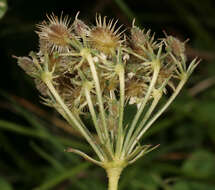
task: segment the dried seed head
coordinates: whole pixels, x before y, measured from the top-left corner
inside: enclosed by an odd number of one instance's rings
[[[89,39],[93,48],[94,48],[106,54],[113,54],[117,48],[118,47],[119,47],[122,42],[120,39],[122,33],[118,33],[118,32],[121,27],[115,30],[115,27],[117,23],[117,21],[113,23],[113,20],[110,20],[107,24],[106,19],[106,17],[104,17],[103,22],[101,17],[100,15],[96,17],[96,25],[90,32]]]
[[[168,51],[172,51],[174,55],[179,57],[180,56],[184,54],[185,52],[185,44],[187,41],[187,40],[184,42],[182,42],[178,39],[172,36],[168,36],[164,31],[164,33],[166,37],[165,42],[166,46],[166,50]]]
[[[21,57],[13,56],[13,58],[16,58],[19,66],[29,75],[32,76],[37,73],[37,70],[35,66],[34,65],[33,60],[27,57]]]
[[[34,81],[37,89],[41,94],[42,95],[45,97],[49,96],[48,95],[48,89],[45,83],[39,79],[37,77]]]
[[[148,49],[150,47],[152,49],[156,49],[158,48],[158,44],[154,41],[154,34],[151,35],[151,31],[149,30],[145,32],[145,31],[140,29],[136,26],[135,25],[135,20],[133,20],[132,27],[130,31],[131,34],[130,39],[131,48],[137,53],[140,55],[145,56],[146,54],[144,49]]]
[[[59,18],[53,14],[49,16],[47,16],[48,20],[48,22],[44,21],[40,24],[37,25],[38,30],[37,33],[39,35],[40,41],[40,46],[41,50],[45,50],[49,52],[57,51],[60,52],[68,52],[69,50],[69,41],[72,35],[71,32],[72,28],[69,26],[70,22],[70,18],[69,20],[67,15],[63,19],[62,14],[60,18]]]
[[[132,80],[130,81],[126,84],[126,88],[125,93],[127,98],[136,97],[140,97],[138,98],[144,97],[145,93],[145,91],[147,88],[147,86],[145,82]]]
[[[175,67],[174,65],[169,68],[162,68],[159,73],[156,84],[156,88],[159,88],[165,81],[166,80],[172,76],[174,73]],[[174,83],[170,80],[167,82],[167,86],[169,86],[174,92],[175,88]],[[166,88],[164,88],[164,93],[166,90]]]
[[[143,32],[142,30],[141,30],[137,27],[133,25],[131,29],[131,40],[134,44],[138,45],[147,43],[146,42],[146,37]]]
[[[75,33],[79,36],[82,37],[89,36],[90,28],[82,21],[78,19],[79,11],[76,15],[75,19],[73,24]]]

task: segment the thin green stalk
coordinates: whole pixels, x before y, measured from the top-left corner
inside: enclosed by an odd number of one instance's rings
[[[86,160],[91,162],[99,166],[102,166],[102,162],[96,160],[89,156],[85,153],[77,149],[70,148],[65,151],[70,152],[72,152],[77,154],[81,156],[86,159]]]
[[[65,112],[71,120],[76,126],[84,137],[85,137],[88,142],[92,147],[97,154],[99,158],[103,161],[104,161],[104,156],[102,154],[102,150],[100,150],[99,146],[95,144],[95,143],[88,130],[83,126],[79,123],[75,117],[64,103],[63,101],[54,87],[51,81],[49,80],[44,80],[44,81],[52,94],[55,98],[56,100],[61,106]]]
[[[120,97],[119,114],[119,123],[117,135],[117,141],[116,150],[116,154],[118,157],[121,152],[122,147],[123,143],[124,136],[123,129],[123,121],[124,109],[125,93],[125,78],[124,67],[121,65],[119,65],[119,72],[118,72],[120,84]]]
[[[128,145],[131,138],[133,132],[143,111],[146,104],[147,103],[155,84],[156,84],[156,83],[160,68],[160,63],[157,59],[156,61],[152,62],[152,64],[154,67],[154,71],[151,82],[143,101],[142,102],[140,107],[133,120],[130,128],[126,137],[125,143],[124,146],[125,147],[124,150],[125,151],[127,151]],[[123,155],[126,153],[124,151]]]
[[[86,86],[85,88],[85,95],[89,108],[92,118],[96,131],[100,140],[103,145],[104,143],[104,139],[103,135],[101,131],[101,129],[98,125],[98,122],[95,111],[92,101],[89,90]]]
[[[149,118],[151,114],[154,110],[158,103],[162,95],[162,92],[158,92],[154,98],[153,102],[151,103],[150,107],[144,117],[140,124],[139,124],[137,128],[132,136],[132,137],[128,146],[128,152],[127,154],[129,155],[133,148],[133,146],[131,146],[132,144],[135,140],[141,131],[143,127]]]
[[[117,101],[114,90],[110,90],[110,94],[111,104],[112,104],[113,100],[115,103]],[[114,142],[115,138],[115,130],[110,130],[111,143],[112,142]],[[109,110],[110,108],[110,112],[112,112],[113,106],[114,105],[111,105],[110,106]]]
[[[139,134],[135,140],[134,141],[131,147],[134,147],[138,142],[143,135],[151,126],[157,119],[168,107],[173,101],[179,93],[182,88],[184,85],[186,81],[186,77],[182,79],[178,85],[174,93],[173,94],[165,104],[152,118],[143,129]]]
[[[122,50],[128,53],[133,55],[141,60],[145,62],[148,62],[148,60],[142,56],[139,55],[131,50],[130,50],[126,48],[122,48]],[[145,64],[145,63],[144,62],[144,64]]]
[[[106,139],[105,139],[107,142],[107,147],[111,155],[113,156],[113,152],[112,147],[110,141],[109,133],[108,132],[106,119],[105,114],[102,98],[102,95],[99,81],[97,73],[94,62],[93,61],[92,57],[90,53],[86,51],[83,54],[87,60],[90,66],[91,71],[93,79],[95,83],[96,92],[99,105],[100,113],[101,111],[101,116],[104,132]]]

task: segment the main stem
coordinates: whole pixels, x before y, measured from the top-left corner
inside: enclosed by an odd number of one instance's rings
[[[123,168],[119,167],[112,167],[114,168],[110,168],[106,169],[107,174],[108,178],[108,190],[118,190],[118,184],[121,172],[122,172]]]

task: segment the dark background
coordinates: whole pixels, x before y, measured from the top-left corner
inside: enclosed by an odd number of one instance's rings
[[[83,140],[61,120],[55,112],[39,103],[40,99],[32,81],[17,65],[11,55],[23,56],[32,51],[38,51],[38,39],[35,30],[35,25],[45,19],[47,14],[54,13],[59,16],[62,12],[74,18],[77,12],[80,11],[79,18],[91,25],[94,23],[96,13],[100,13],[104,16],[119,19],[119,25],[123,24],[125,28],[130,27],[132,20],[136,17],[136,23],[143,28],[150,29],[155,32],[158,39],[164,36],[163,31],[177,37],[183,41],[190,38],[186,51],[189,61],[198,56],[202,61],[179,96],[169,109],[155,124],[148,132],[142,142],[156,145],[161,143],[160,147],[125,170],[120,181],[120,189],[129,190],[215,190],[215,96],[215,2],[211,0],[198,1],[194,0],[86,0],[79,1],[69,0],[8,0],[8,10],[0,22],[0,189],[5,190],[54,189],[52,190],[89,189],[101,190],[106,188],[106,178],[103,170],[92,165],[75,155],[63,152],[66,147],[72,146],[93,154],[91,150]],[[133,115],[132,110],[128,110],[129,114]]]

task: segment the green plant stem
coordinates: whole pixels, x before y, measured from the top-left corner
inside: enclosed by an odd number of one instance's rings
[[[133,55],[143,61],[147,63],[149,63],[149,61],[145,58],[144,57],[139,55],[131,50],[126,48],[122,48],[122,50],[128,53]],[[145,64],[145,63],[144,62],[144,64]]]
[[[186,76],[183,78],[182,78],[175,91],[173,94],[165,104],[151,119],[139,134],[133,143],[131,147],[132,149],[135,146],[143,135],[151,126],[157,119],[168,107],[173,101],[179,93],[186,82],[187,79]]]
[[[124,146],[124,151],[122,156],[124,156],[126,150],[127,152],[128,148],[128,145],[131,139],[131,137],[136,125],[137,124],[140,117],[149,98],[156,82],[159,72],[160,68],[160,62],[158,60],[154,60],[156,61],[152,62],[152,66],[154,67],[154,71],[151,82],[143,101],[142,102],[140,107],[132,122],[131,126],[126,137],[125,143]]]
[[[121,172],[122,172],[123,168],[119,167],[112,167],[114,168],[110,168],[106,169],[107,174],[108,178],[108,190],[118,190],[118,184]]]
[[[116,156],[120,156],[119,155],[121,152],[122,147],[123,143],[124,136],[123,129],[123,121],[124,109],[125,93],[125,77],[124,68],[120,63],[119,68],[120,66],[118,74],[119,75],[120,87],[120,97],[119,114],[119,123],[117,135],[117,141],[116,152]]]
[[[99,138],[102,144],[104,144],[104,139],[103,135],[101,131],[101,129],[98,125],[98,123],[94,107],[92,101],[90,94],[90,92],[88,88],[89,87],[85,87],[85,96],[89,107],[90,113],[91,114],[94,125]]]
[[[87,129],[78,122],[78,121],[65,104],[54,87],[51,81],[52,80],[44,80],[44,81],[52,94],[68,116],[74,124],[79,130],[80,132],[85,138],[92,147],[100,159],[100,160],[104,161],[104,158],[102,154],[102,150],[98,147],[93,140],[93,139]]]
[[[162,92],[158,92],[158,93],[155,97],[144,117],[140,124],[139,124],[132,137],[128,146],[128,152],[127,154],[129,155],[133,148],[134,147],[130,145],[132,145],[132,141],[133,143],[141,131],[143,127],[151,115],[153,111],[157,105],[162,95]]]
[[[105,114],[104,107],[102,99],[102,95],[99,80],[98,75],[96,70],[95,65],[93,61],[92,56],[88,51],[83,51],[82,55],[83,53],[83,55],[87,60],[90,66],[91,71],[93,79],[95,83],[96,92],[99,105],[100,113],[101,111],[101,116],[103,127],[104,132],[106,139],[107,145],[106,145],[109,152],[112,157],[113,157],[113,152],[112,147],[110,141],[109,133],[108,132],[106,119]]]

